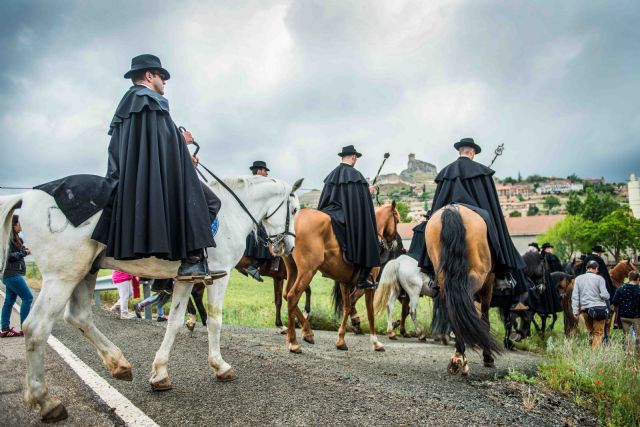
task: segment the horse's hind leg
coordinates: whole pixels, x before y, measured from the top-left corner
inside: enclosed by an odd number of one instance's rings
[[[56,320],[64,308],[72,293],[76,284],[55,279],[45,278],[41,291],[32,308],[28,317],[23,325],[25,340],[27,368],[26,387],[24,398],[28,404],[40,406],[40,416],[44,422],[55,422],[67,418],[67,411],[60,400],[49,394],[45,381],[44,370],[44,358],[47,341]]]
[[[358,314],[356,306],[357,302],[361,297],[364,293],[364,290],[360,289],[355,289],[350,295],[351,306],[350,311],[350,318],[353,332],[357,335],[364,335],[361,326],[361,321]]]
[[[209,315],[207,325],[209,340],[209,349],[208,364],[214,372],[218,381],[225,382],[231,381],[237,379],[234,369],[222,358],[220,348],[220,334],[222,327],[222,311],[224,299],[229,278],[228,275],[215,282],[207,288],[208,296],[207,300],[208,304]]]
[[[304,315],[306,319],[310,319],[311,311],[311,288],[309,285],[305,291],[305,298]]]
[[[375,289],[365,289],[365,300],[370,331],[370,342],[374,350],[381,352],[385,351],[384,345],[378,341],[376,333],[375,324],[373,302]]]
[[[132,366],[126,359],[121,350],[102,334],[95,325],[91,308],[93,290],[95,286],[96,276],[90,274],[85,277],[75,288],[68,303],[64,316],[65,321],[80,331],[91,343],[96,349],[106,367],[111,371],[113,377],[117,379],[131,381],[132,379]]]
[[[172,297],[172,307],[162,344],[156,353],[152,366],[151,376],[149,381],[154,391],[162,391],[171,389],[172,385],[168,373],[168,365],[169,357],[176,335],[182,326],[193,283],[185,283],[175,282]]]
[[[274,278],[273,280],[274,286],[274,291],[275,315],[275,324],[278,329],[282,332],[284,328],[283,329],[283,324],[281,318],[281,311],[283,296],[282,298],[283,290],[283,280]]]

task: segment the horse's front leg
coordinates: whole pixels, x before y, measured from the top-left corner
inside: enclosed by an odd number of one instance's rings
[[[45,379],[45,353],[47,342],[54,324],[67,303],[76,285],[67,281],[45,278],[42,289],[31,310],[29,315],[23,325],[25,338],[26,358],[27,366],[26,387],[24,397],[26,403],[40,408],[40,416],[44,422],[55,422],[65,419],[68,415],[65,407],[60,400],[49,394]]]
[[[225,382],[231,381],[237,378],[235,371],[228,363],[223,360],[220,349],[220,334],[222,327],[222,309],[228,281],[230,276],[228,275],[218,280],[208,287],[208,314],[207,327],[209,338],[209,352],[208,363],[214,372],[218,381]]]
[[[345,340],[346,328],[350,313],[351,313],[350,294],[346,284],[342,283],[339,283],[341,293],[343,301],[343,315],[338,331],[338,339],[336,343],[336,348],[339,350],[349,350]]]
[[[361,297],[364,293],[364,290],[356,288],[350,295],[351,306],[350,309],[350,318],[353,332],[357,335],[364,335],[361,326],[361,321],[358,314],[356,306],[357,302]]]
[[[381,352],[385,351],[383,344],[378,341],[375,326],[374,311],[373,304],[375,289],[365,289],[365,300],[368,320],[370,328],[370,342],[374,350]]]
[[[287,343],[289,351],[293,353],[301,353],[302,351],[300,344],[297,341],[295,329],[295,322],[296,316],[301,323],[303,331],[303,337],[305,333],[310,333],[309,338],[313,339],[309,324],[302,314],[298,306],[299,300],[304,289],[306,289],[311,281],[315,273],[315,270],[309,271],[301,271],[299,269],[296,281],[293,285],[288,286],[287,299],[288,318],[287,335]]]
[[[286,329],[283,326],[281,316],[281,312],[283,297],[283,280],[281,279],[273,278],[274,288],[274,293],[275,315],[275,324],[276,326],[282,334],[286,333]]]
[[[113,377],[121,380],[132,381],[132,366],[123,355],[122,351],[105,336],[98,329],[95,325],[91,308],[92,297],[96,279],[96,275],[88,275],[76,286],[68,303],[64,316],[65,321],[73,327],[78,329],[91,343],[95,347],[105,366],[110,370]]]
[[[410,313],[410,306],[409,301],[406,296],[400,299],[401,305],[401,315],[399,329],[400,335],[405,338],[409,338],[410,336],[406,329],[406,320]]]
[[[152,373],[149,381],[154,391],[164,391],[172,388],[171,381],[168,374],[168,366],[169,356],[177,334],[184,322],[184,318],[193,284],[184,282],[175,282],[172,297],[172,307],[163,341],[155,356],[152,366]]]
[[[310,319],[311,313],[311,288],[309,285],[305,291],[305,298],[304,315],[306,319]]]
[[[558,317],[556,313],[553,313],[552,316],[552,321],[548,329],[550,332],[554,330],[555,324],[557,320]]]

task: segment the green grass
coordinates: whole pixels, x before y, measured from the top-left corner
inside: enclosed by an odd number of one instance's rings
[[[622,344],[622,335],[620,331],[615,331],[609,344],[592,350],[584,333],[575,338],[562,340],[548,354],[548,358],[540,366],[539,375],[551,388],[565,392],[573,392],[577,404],[596,410],[602,422],[606,425],[635,426],[640,425],[640,378],[637,373],[640,368],[640,355],[624,352]]]

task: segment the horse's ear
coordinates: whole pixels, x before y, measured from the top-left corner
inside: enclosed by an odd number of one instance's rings
[[[301,178],[294,182],[291,192],[291,193],[295,193],[301,186],[303,182],[304,178]]]
[[[396,200],[392,200],[391,207],[392,210],[395,210],[396,208]]]

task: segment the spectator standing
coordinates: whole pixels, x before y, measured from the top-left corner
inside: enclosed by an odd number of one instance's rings
[[[598,347],[603,339],[605,323],[609,316],[609,312],[608,308],[610,295],[606,286],[605,280],[602,276],[598,275],[598,261],[592,260],[587,262],[585,274],[581,275],[576,278],[572,298],[572,310],[577,321],[582,314],[589,336],[590,342],[592,349]]]
[[[112,279],[113,283],[117,285],[118,292],[119,296],[120,316],[121,319],[127,319],[131,318],[128,311],[129,301],[132,295],[132,288],[133,282],[136,278],[130,274],[114,270],[112,274]]]
[[[173,279],[154,279],[151,290],[155,292],[155,294],[145,299],[139,303],[133,305],[135,313],[138,318],[142,318],[141,314],[143,309],[147,306],[152,305],[156,305],[157,309],[157,321],[161,322],[169,320],[164,316],[164,305],[168,302],[171,297],[173,286]]]
[[[629,281],[617,289],[612,300],[612,304],[616,307],[620,315],[622,323],[622,327],[625,335],[629,335],[632,327],[635,334],[635,345],[636,351],[640,351],[640,287],[639,283],[640,277],[640,273],[632,270],[629,274]]]
[[[22,331],[16,331],[10,326],[11,312],[17,297],[21,298],[20,319],[21,326],[29,314],[33,298],[30,290],[23,276],[26,274],[26,265],[24,259],[30,252],[23,242],[19,235],[21,228],[18,215],[14,215],[12,219],[12,236],[9,245],[9,250],[6,264],[4,267],[2,280],[6,287],[6,294],[4,304],[2,308],[0,323],[1,325],[0,338],[20,336],[24,335]]]

